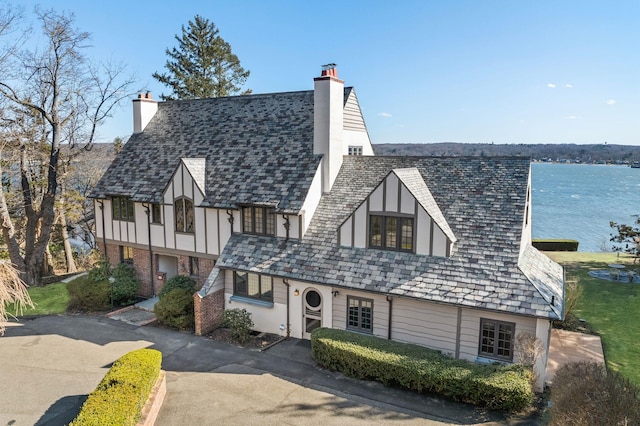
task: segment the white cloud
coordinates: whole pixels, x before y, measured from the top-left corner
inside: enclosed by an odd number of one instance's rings
[[[377,114],[379,115],[378,116],[386,118],[389,118],[393,116],[389,113],[385,112],[381,112]]]
[[[568,83],[563,87],[568,88],[573,88],[574,86]]]
[[[616,104],[616,101],[614,99],[610,99],[606,101],[607,106],[608,105],[612,105]]]
[[[550,83],[548,83],[547,86],[549,88],[556,88],[556,84]]]
[[[571,116],[566,116],[565,119],[573,120],[578,118],[578,117],[574,115],[569,115]]]

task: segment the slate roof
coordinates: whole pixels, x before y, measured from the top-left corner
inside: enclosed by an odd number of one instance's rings
[[[305,281],[455,305],[551,319],[562,318],[563,269],[530,246],[520,253],[520,243],[527,192],[529,160],[524,158],[445,157],[370,157],[346,156],[331,192],[323,195],[307,232],[301,241],[262,236],[233,234],[217,262],[216,268],[238,269]],[[337,246],[337,228],[393,169],[413,167],[418,170],[457,239],[451,257],[436,257],[391,251]]]
[[[194,171],[192,159],[205,159],[204,174],[200,175],[204,179],[205,199],[201,206],[221,208],[234,208],[243,204],[257,204],[275,206],[278,212],[299,213],[322,156],[313,154],[313,91],[281,93],[160,102],[156,113],[142,133],[133,134],[89,196],[95,198],[105,198],[118,195],[130,197],[135,201],[162,202],[162,193],[182,158],[187,160],[189,170]],[[352,88],[345,88],[345,95],[349,94]]]
[[[451,241],[455,242],[457,240],[434,198],[417,168],[394,169],[393,172],[411,193],[418,202],[425,210],[433,220]]]

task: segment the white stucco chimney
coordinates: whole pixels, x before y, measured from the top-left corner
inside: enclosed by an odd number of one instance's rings
[[[314,79],[314,154],[323,154],[322,165],[323,182],[322,187],[323,192],[329,192],[342,164],[343,152],[343,139],[344,81],[338,79],[336,65],[332,64],[323,65],[321,76]]]
[[[139,133],[143,131],[146,126],[155,114],[157,110],[158,101],[152,99],[151,92],[146,92],[146,94],[139,94],[137,99],[133,99],[133,133]]]

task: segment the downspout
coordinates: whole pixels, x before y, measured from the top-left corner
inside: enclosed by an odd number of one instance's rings
[[[151,221],[150,208],[149,204],[143,204],[141,205],[145,208],[145,212],[147,216],[148,222],[148,247],[149,253],[150,269],[150,273],[152,297],[156,295],[155,288],[155,284],[154,280],[155,276],[153,265],[153,256],[151,238],[151,227],[150,229]]]
[[[388,340],[392,340],[392,318],[393,302],[392,304],[393,299],[392,297],[387,295],[386,298],[389,304],[388,325]]]
[[[286,299],[287,311],[286,322],[287,320],[286,329],[286,336],[281,338],[274,342],[260,349],[260,352],[263,352],[280,343],[290,338],[290,323],[289,325],[290,317],[290,308],[289,310],[290,302],[290,285],[287,280],[288,279],[283,279],[283,282],[287,288],[287,295]]]
[[[290,285],[287,279],[283,279],[283,283],[285,284],[287,288],[286,305],[287,306],[286,311],[286,339],[290,339]]]
[[[288,241],[290,234],[290,223],[288,215],[284,215],[283,213],[282,217],[284,221],[284,227],[286,231],[286,236],[285,241]]]
[[[233,226],[234,222],[233,213],[231,210],[227,209],[226,212],[228,216],[228,220],[230,224],[231,228],[231,229],[230,233],[233,234]]]
[[[104,206],[104,202],[101,200],[97,200],[100,206],[99,207],[101,211],[101,215],[102,229],[103,238],[104,254],[105,258],[109,258],[107,256],[107,252],[105,226]]]

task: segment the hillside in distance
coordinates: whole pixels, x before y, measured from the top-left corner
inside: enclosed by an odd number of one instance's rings
[[[640,161],[640,146],[600,144],[581,145],[573,144],[489,144],[445,142],[441,143],[415,144],[372,144],[376,155],[402,156],[523,156],[528,157],[535,161],[547,161],[598,164],[629,164],[634,161]]]

